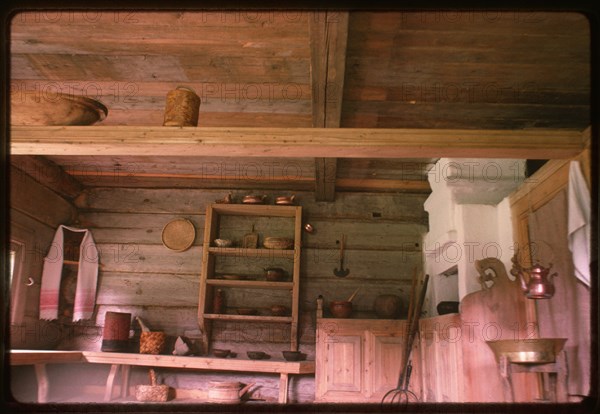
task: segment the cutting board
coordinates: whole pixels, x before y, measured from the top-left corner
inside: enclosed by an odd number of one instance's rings
[[[525,318],[525,299],[517,280],[510,279],[503,263],[496,258],[488,258],[474,262],[478,270],[482,284],[482,290],[466,295],[461,302],[460,309],[462,328],[463,371],[465,376],[464,381],[465,398],[471,402],[504,402],[503,384],[494,355],[485,340],[514,339],[522,339],[535,336],[536,332],[533,325],[527,325]],[[537,384],[536,377],[529,375],[514,375],[515,402],[532,400]]]

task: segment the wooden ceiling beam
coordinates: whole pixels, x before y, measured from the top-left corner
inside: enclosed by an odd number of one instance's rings
[[[11,158],[11,164],[18,170],[28,174],[36,181],[45,186],[51,189],[60,195],[69,199],[75,199],[84,189],[84,185],[72,176],[66,173],[62,167],[44,157],[35,155],[29,156],[20,156]]]
[[[340,128],[348,31],[348,12],[314,12],[309,20],[311,60],[311,69],[310,73],[312,98],[312,113],[313,127],[320,128]],[[317,157],[315,161],[315,197],[317,201],[334,201],[337,167],[337,162],[335,158],[329,158]]]
[[[341,191],[381,192],[421,193],[428,194],[432,191],[428,180],[400,180],[376,179],[338,178],[336,181],[336,188]]]
[[[578,155],[584,148],[585,141],[580,130],[475,130],[354,128],[281,128],[221,127],[105,126],[13,126],[10,131],[11,153],[17,155],[126,155],[187,156],[268,157],[296,158],[301,157],[319,157],[326,154],[347,158],[426,158],[449,157],[490,158],[551,159],[569,158]]]
[[[339,128],[341,118],[348,32],[348,12],[339,12],[315,12],[309,22],[311,58],[310,72],[312,100],[313,127]]]

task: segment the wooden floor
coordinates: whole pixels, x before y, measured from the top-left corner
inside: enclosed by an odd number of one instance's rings
[[[63,387],[53,390],[48,403],[83,404],[95,403],[115,405],[122,404],[151,404],[149,403],[136,400],[133,386],[128,397],[122,398],[115,395],[109,403],[104,402],[104,387],[92,386],[88,386],[86,392],[80,392],[75,395],[69,395],[72,391]],[[208,403],[205,391],[197,390],[177,389],[176,393],[178,396],[164,403],[154,403],[157,404],[184,404],[191,405]],[[277,404],[277,399],[260,400],[258,399],[252,399],[247,401],[243,401],[242,404]],[[28,401],[23,399],[19,402],[26,403],[35,403],[34,399]]]

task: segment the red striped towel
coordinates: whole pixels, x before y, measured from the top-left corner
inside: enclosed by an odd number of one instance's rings
[[[91,318],[94,310],[97,284],[98,268],[98,252],[91,231],[60,225],[56,233],[47,255],[44,259],[40,297],[40,319],[52,320],[58,318],[59,293],[64,257],[64,229],[76,232],[85,232],[80,248],[80,252],[74,306],[73,321]]]

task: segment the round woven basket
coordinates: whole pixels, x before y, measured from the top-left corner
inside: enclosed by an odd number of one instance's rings
[[[182,252],[188,249],[193,244],[195,237],[195,228],[192,222],[186,219],[180,218],[171,221],[164,226],[162,233],[162,239],[163,245],[171,250],[178,252]]]

